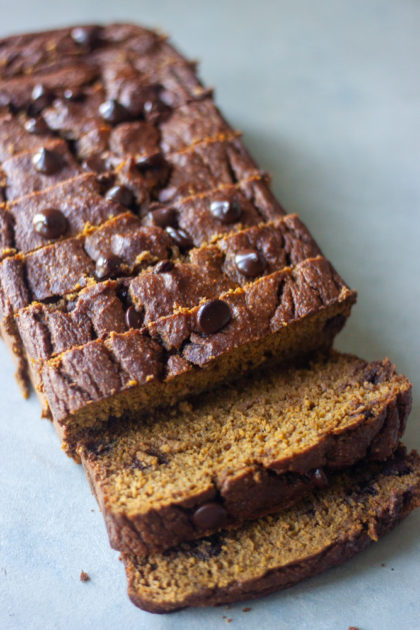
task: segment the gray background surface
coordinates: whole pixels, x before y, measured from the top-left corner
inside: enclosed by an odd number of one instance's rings
[[[298,212],[346,280],[359,291],[359,301],[336,346],[374,360],[389,355],[414,382],[414,407],[405,442],[419,448],[420,356],[419,338],[420,308],[420,189],[419,176],[420,154],[420,4],[415,0],[321,0],[174,2],[47,1],[31,2],[0,2],[0,35],[81,21],[134,20],[153,26],[161,25],[188,56],[201,59],[201,74],[206,83],[217,86],[217,100],[229,119],[244,132],[245,142],[264,168],[272,173],[275,189],[288,211]],[[35,397],[24,403],[13,380],[11,361],[2,345],[0,349],[0,476],[0,627],[4,630],[97,629],[212,629],[226,627],[223,614],[233,619],[230,628],[251,629],[346,630],[352,624],[363,630],[413,630],[420,627],[419,567],[420,551],[420,513],[413,515],[387,538],[344,566],[283,593],[251,604],[251,612],[242,613],[243,604],[229,609],[190,610],[168,616],[154,616],[137,610],[126,598],[124,572],[117,553],[110,550],[100,514],[79,467],[63,456],[50,424],[39,421],[39,407]],[[90,574],[91,581],[83,585],[78,579],[82,568]]]

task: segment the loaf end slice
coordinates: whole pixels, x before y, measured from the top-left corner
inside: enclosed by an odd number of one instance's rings
[[[128,581],[128,594],[134,604],[151,612],[169,612],[183,607],[222,604],[259,597],[293,585],[306,578],[313,576],[350,558],[388,532],[415,508],[420,506],[420,457],[414,452],[408,456],[402,448],[395,456],[384,463],[360,464],[350,472],[337,475],[330,488],[318,491],[281,515],[252,522],[237,530],[223,532],[196,542],[186,543],[162,554],[151,555],[146,561],[129,554],[123,554]]]

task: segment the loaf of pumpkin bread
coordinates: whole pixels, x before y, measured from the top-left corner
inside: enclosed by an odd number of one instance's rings
[[[103,425],[111,417],[125,418],[206,390],[269,361],[286,363],[320,348],[328,349],[349,314],[356,295],[341,279],[296,216],[286,214],[269,189],[269,177],[261,172],[213,101],[212,92],[199,81],[193,64],[182,57],[161,34],[131,25],[117,24],[63,29],[2,40],[0,50],[0,330],[17,364],[17,377],[26,394],[31,380],[41,399],[44,415],[53,419],[66,450],[73,456],[86,430]]]

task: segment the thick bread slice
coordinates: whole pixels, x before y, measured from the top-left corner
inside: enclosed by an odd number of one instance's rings
[[[364,457],[381,460],[390,456],[399,443],[411,405],[411,385],[404,376],[399,376],[389,361],[369,363],[356,357],[333,352],[329,358],[320,358],[307,367],[285,371],[272,368],[189,402],[181,403],[177,409],[163,411],[125,425],[120,423],[87,439],[78,451],[104,516],[112,547],[144,555],[169,548],[183,541],[211,534],[221,527],[238,527],[243,521],[288,507],[316,487],[327,485],[331,469],[351,466]]]
[[[168,612],[187,606],[200,606],[226,603],[258,597],[293,585],[306,578],[317,574],[350,558],[390,530],[413,509],[420,506],[420,458],[415,452],[406,456],[402,450],[385,463],[363,463],[350,471],[336,476],[331,487],[316,492],[286,512],[249,523],[240,529],[223,532],[196,542],[186,543],[166,553],[152,555],[146,560],[127,554],[123,554],[128,580],[128,594],[135,604],[151,612]]]
[[[125,333],[112,333],[104,339],[98,339],[60,354],[43,365],[40,373],[45,397],[65,449],[72,454],[88,428],[99,426],[111,417],[131,416],[181,399],[235,378],[269,360],[281,363],[321,348],[329,348],[335,335],[344,324],[356,296],[349,290],[324,257],[315,257],[260,278],[249,284],[221,294],[218,300],[206,301],[190,309],[180,309],[178,313],[160,318],[140,330],[130,330]],[[203,328],[203,314],[215,314],[216,329]],[[219,319],[220,310],[229,318]]]

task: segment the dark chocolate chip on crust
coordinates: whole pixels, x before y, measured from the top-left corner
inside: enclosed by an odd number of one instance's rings
[[[48,239],[55,239],[62,235],[67,231],[68,225],[67,219],[60,210],[53,208],[47,208],[34,215],[33,222],[34,228],[37,233]]]
[[[242,214],[242,210],[239,204],[236,200],[228,201],[230,200],[222,200],[220,201],[215,201],[211,202],[210,207],[210,211],[213,216],[223,224],[229,224],[238,221]]]
[[[127,310],[125,314],[125,321],[128,328],[139,328],[141,325],[143,320],[141,314],[133,307],[135,306],[130,306]]]
[[[94,46],[99,42],[100,38],[101,28],[96,25],[91,26],[86,26],[76,27],[72,29],[71,34],[72,39],[78,44],[85,47],[90,48]]]
[[[170,227],[176,227],[177,223],[177,213],[174,207],[168,207],[170,208],[163,207],[165,208],[160,208],[149,213],[149,216],[154,225],[163,228]]]
[[[204,530],[218,528],[225,524],[227,517],[227,513],[224,507],[220,504],[216,502],[208,502],[194,511],[192,518],[194,524],[200,529]]]
[[[103,119],[107,122],[111,124],[117,124],[123,122],[129,118],[129,114],[124,106],[114,99],[109,100],[105,101],[99,106],[99,113]]]
[[[131,190],[127,186],[121,185],[116,185],[109,189],[105,195],[108,200],[114,201],[128,208],[132,206],[134,202],[134,196]]]
[[[245,276],[250,278],[258,276],[264,270],[265,264],[261,257],[257,251],[250,249],[246,249],[248,250],[243,250],[237,253],[235,257],[235,263],[238,270]]]
[[[120,272],[121,266],[121,259],[117,256],[111,253],[109,254],[104,254],[100,255],[96,262],[95,273],[97,279],[101,280],[112,277],[116,276]]]
[[[181,250],[185,250],[189,249],[193,246],[193,242],[189,235],[185,231],[180,228],[174,228],[170,226],[166,227],[167,232],[174,242]]]
[[[215,299],[207,302],[200,307],[197,316],[197,322],[200,329],[203,333],[207,335],[216,333],[228,324],[231,319],[231,311],[229,306],[224,300]]]
[[[63,161],[61,156],[58,152],[50,150],[46,148],[42,148],[33,155],[32,161],[37,171],[43,174],[50,175],[54,174],[62,169],[63,165]]]
[[[51,91],[42,84],[37,84],[32,88],[30,110],[33,115],[39,114],[42,110],[50,105],[54,97]]]
[[[27,132],[36,135],[43,135],[47,134],[50,130],[45,120],[40,116],[38,117],[30,118],[25,122],[24,126]]]
[[[155,266],[153,272],[156,274],[163,273],[167,273],[173,270],[174,268],[174,263],[170,260],[162,260]]]
[[[83,163],[83,167],[87,170],[96,172],[97,173],[103,173],[106,169],[105,160],[98,155],[92,155],[87,158]]]

